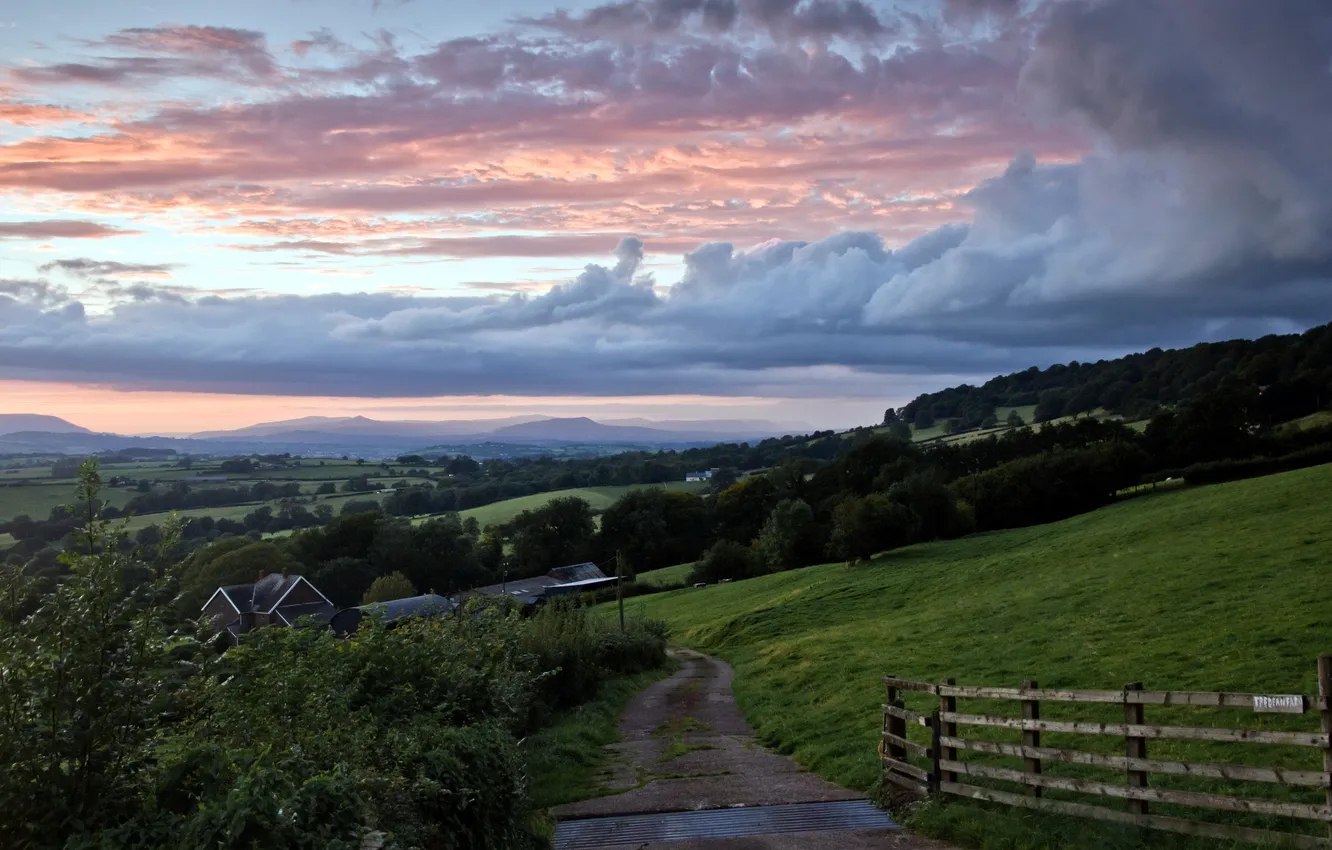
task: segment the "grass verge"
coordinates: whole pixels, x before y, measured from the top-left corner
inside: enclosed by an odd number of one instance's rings
[[[610,754],[604,747],[618,741],[617,722],[630,698],[649,685],[672,674],[677,668],[669,661],[665,667],[606,682],[595,699],[562,713],[548,726],[528,737],[524,742],[532,797],[536,807],[545,808],[607,794],[600,781],[603,771],[609,762]]]

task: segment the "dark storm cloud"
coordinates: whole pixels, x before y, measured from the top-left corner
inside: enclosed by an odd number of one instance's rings
[[[548,16],[524,19],[523,22],[573,35],[596,38],[621,38],[633,35],[658,35],[693,32],[701,34],[727,32],[738,26],[749,26],[780,39],[824,39],[836,37],[873,41],[896,31],[896,22],[886,21],[873,8],[862,0],[622,0],[592,8],[581,14],[573,14],[562,10]]]
[[[946,20],[959,21],[967,21],[990,16],[1001,18],[1011,17],[1019,12],[1023,5],[1023,0],[941,0],[943,14]]]

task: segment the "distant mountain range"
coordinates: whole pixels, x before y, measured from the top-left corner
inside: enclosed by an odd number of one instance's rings
[[[453,453],[484,445],[487,456],[507,456],[502,446],[523,447],[513,455],[542,454],[542,447],[605,446],[612,452],[626,449],[700,445],[755,440],[808,430],[761,420],[674,420],[657,422],[643,418],[600,422],[585,417],[559,418],[530,415],[499,419],[430,421],[418,420],[383,421],[362,417],[311,417],[263,423],[233,430],[200,432],[185,438],[99,434],[56,417],[19,414],[0,415],[0,453],[62,452],[72,454],[138,447],[175,450],[181,453],[218,454],[291,452],[298,454],[352,454],[374,458],[431,449]]]
[[[541,416],[517,416],[500,419],[431,421],[427,420],[375,420],[363,416],[341,417],[310,416],[296,419],[262,423],[238,429],[200,432],[189,435],[193,439],[228,439],[279,436],[297,433],[313,434],[366,435],[413,437],[432,439],[438,437],[488,433],[498,428],[541,420]]]
[[[462,443],[475,442],[542,442],[577,443],[672,444],[756,439],[791,432],[775,423],[759,420],[675,420],[663,422],[642,419],[622,420],[617,423],[599,422],[586,417],[561,418],[534,416],[520,416],[503,419],[424,421],[417,420],[383,421],[357,417],[312,417],[259,424],[235,430],[202,432],[191,435],[192,439],[215,440],[251,440],[287,443],[327,443],[333,438],[344,439],[348,436],[394,438]]]
[[[92,432],[58,417],[46,415],[32,414],[0,414],[0,435],[5,435],[23,432],[40,432],[58,434],[91,434]]]

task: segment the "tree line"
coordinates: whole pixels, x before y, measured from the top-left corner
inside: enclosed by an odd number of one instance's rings
[[[945,421],[960,430],[998,425],[997,408],[1035,406],[1033,422],[1043,422],[1067,416],[1080,416],[1101,408],[1131,420],[1147,419],[1158,412],[1217,392],[1261,394],[1256,416],[1265,424],[1275,424],[1318,411],[1332,401],[1332,325],[1324,325],[1300,334],[1267,336],[1256,340],[1233,340],[1168,351],[1157,348],[1115,359],[1088,363],[1074,362],[1027,370],[993,378],[980,386],[962,385],[919,396],[902,408],[886,411],[885,425],[899,420],[923,429]]]

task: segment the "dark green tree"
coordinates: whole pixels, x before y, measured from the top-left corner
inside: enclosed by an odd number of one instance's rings
[[[401,572],[394,572],[375,579],[368,588],[361,601],[363,605],[396,600],[416,596],[416,590],[411,582]]]
[[[774,507],[756,541],[754,547],[765,568],[771,572],[783,571],[813,563],[813,556],[818,550],[818,534],[813,511],[807,503],[798,499],[788,499],[780,502]]]
[[[590,555],[596,528],[591,508],[585,500],[570,496],[553,499],[541,508],[522,512],[513,521],[513,562],[516,572],[523,576],[541,575],[554,568],[586,560]]]
[[[759,565],[754,552],[748,547],[730,540],[720,540],[705,552],[702,558],[694,564],[689,577],[691,583],[701,582],[714,583],[724,579],[737,580],[748,578],[759,573]]]

